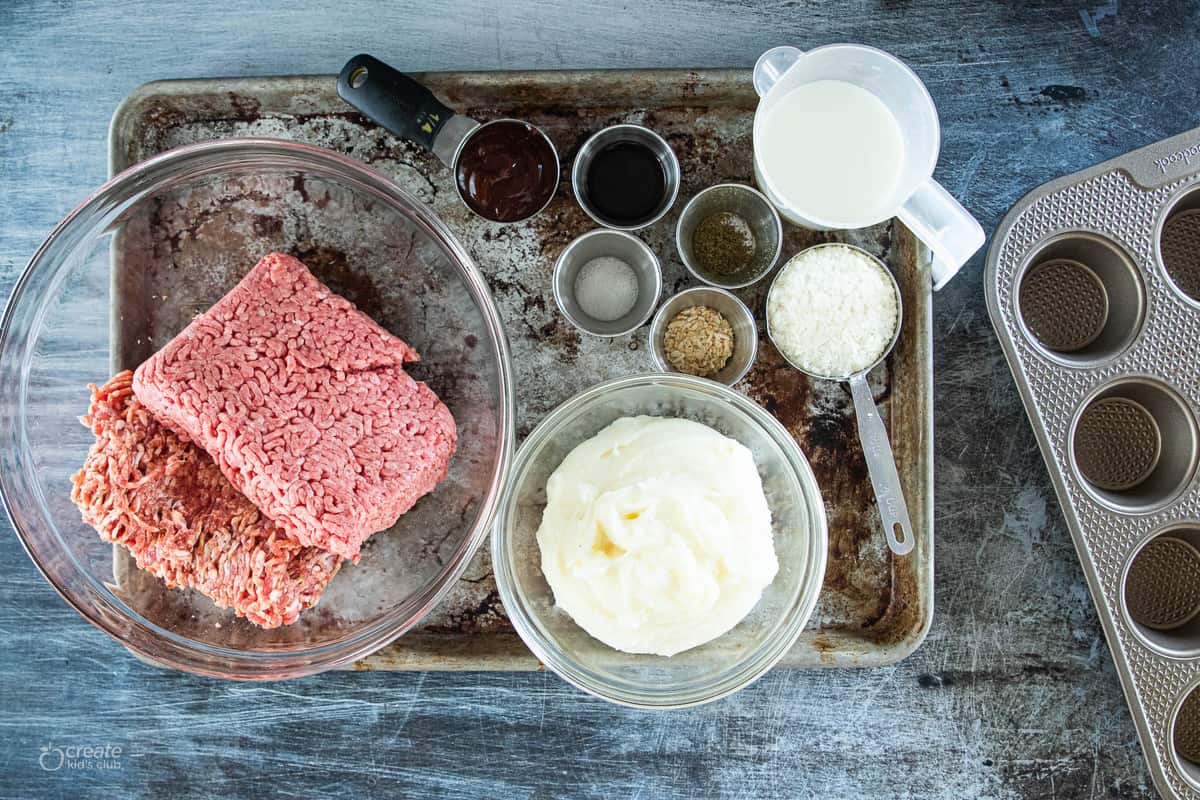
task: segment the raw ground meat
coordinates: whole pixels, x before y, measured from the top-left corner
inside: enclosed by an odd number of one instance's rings
[[[303,546],[268,519],[228,481],[206,453],[157,422],[131,391],[132,373],[124,371],[99,388],[93,386],[89,414],[82,419],[97,438],[82,469],[73,478],[72,499],[102,539],[124,546],[133,556],[138,566],[164,580],[169,587],[193,588],[265,629],[292,623],[303,610],[315,604],[341,564],[341,558],[318,548]]]
[[[300,542],[357,560],[361,544],[371,533],[387,528],[446,476],[456,444],[456,429],[451,413],[428,386],[411,378],[403,369],[404,362],[417,360],[418,353],[319,282],[299,260],[277,252],[265,256],[235,288],[135,371],[134,393],[159,419],[207,450],[230,481],[266,514]]]

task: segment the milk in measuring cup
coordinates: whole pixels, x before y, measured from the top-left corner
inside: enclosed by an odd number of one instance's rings
[[[757,154],[774,192],[788,205],[810,219],[824,221],[835,227],[850,227],[890,216],[898,201],[896,196],[905,159],[905,144],[900,125],[888,107],[874,93],[851,83],[838,80],[817,80],[797,86],[777,101],[766,115],[758,132]]]

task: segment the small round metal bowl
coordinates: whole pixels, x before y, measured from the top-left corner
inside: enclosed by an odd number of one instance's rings
[[[763,194],[748,186],[730,183],[714,185],[700,192],[690,200],[681,213],[676,230],[676,243],[682,262],[689,271],[703,282],[726,289],[742,288],[756,282],[769,273],[776,263],[781,252],[783,228],[779,214]],[[693,238],[697,226],[708,217],[723,212],[734,214],[746,223],[753,235],[755,242],[754,256],[748,265],[730,274],[720,274],[703,269],[694,255]]]
[[[650,317],[658,301],[662,285],[661,269],[658,259],[645,243],[633,235],[618,230],[598,229],[581,235],[566,246],[556,261],[552,282],[555,301],[563,315],[578,329],[590,335],[613,338],[630,333],[643,325]],[[638,298],[630,311],[616,320],[606,321],[591,317],[580,306],[575,297],[575,285],[580,269],[591,260],[606,256],[616,257],[628,264],[636,274],[638,283]]]
[[[553,200],[557,192],[561,170],[561,164],[558,150],[553,141],[543,129],[524,120],[512,118],[498,118],[479,124],[464,135],[453,152],[451,159],[445,162],[454,174],[454,183],[461,202],[481,219],[501,225],[520,223],[540,214]],[[547,193],[544,202],[534,210],[522,216],[509,219],[497,219],[484,213],[469,197],[464,188],[466,177],[460,178],[460,170],[459,158],[468,148],[472,139],[488,129],[497,126],[520,126],[536,132],[549,148],[553,158],[553,166],[545,171],[555,178],[554,184]],[[467,118],[456,115],[450,121],[463,120]],[[437,155],[437,141],[433,150]]]
[[[677,314],[687,308],[697,306],[708,306],[722,314],[731,325],[734,337],[734,351],[726,365],[717,373],[705,377],[730,386],[743,378],[755,361],[758,345],[758,332],[753,314],[745,304],[730,292],[719,288],[697,287],[678,293],[665,302],[656,313],[650,329],[650,346],[652,357],[657,368],[665,372],[676,372],[666,355],[665,340],[667,327]]]
[[[658,134],[643,126],[632,124],[619,124],[602,129],[587,139],[576,154],[572,169],[572,188],[580,207],[597,223],[612,229],[630,231],[647,227],[662,218],[674,204],[678,195],[681,178],[681,171],[678,159],[669,144]],[[664,198],[651,215],[633,224],[619,224],[607,218],[587,202],[587,172],[594,157],[605,148],[622,142],[632,142],[646,146],[656,155],[662,167],[666,184]]]
[[[649,374],[607,381],[579,394],[554,410],[527,436],[514,462],[490,544],[498,589],[506,611],[519,635],[538,659],[558,675],[584,691],[611,702],[647,709],[679,708],[713,701],[744,688],[769,670],[796,642],[814,610],[825,573],[828,543],[825,510],[817,482],[795,440],[779,421],[740,393],[712,381],[678,374]],[[544,575],[536,536],[546,503],[546,482],[570,451],[619,418],[642,415],[683,418],[700,422],[745,445],[753,453],[770,511],[778,572],[750,614],[731,630],[705,644],[669,657],[627,654],[614,649],[591,637],[557,606]]]

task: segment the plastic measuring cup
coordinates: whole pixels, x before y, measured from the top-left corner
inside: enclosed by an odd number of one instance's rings
[[[936,109],[925,85],[907,65],[888,53],[865,45],[831,44],[805,52],[786,45],[766,51],[756,62],[753,75],[754,87],[761,98],[754,119],[755,172],[758,185],[785,218],[796,224],[818,230],[854,229],[873,225],[896,216],[933,252],[932,275],[934,289],[941,289],[982,245],[986,237],[980,223],[932,177],[940,146],[940,127]],[[898,123],[904,139],[904,157],[900,177],[881,217],[856,219],[823,219],[819,209],[796,208],[781,196],[760,158],[761,125],[769,112],[790,90],[821,79],[847,82],[870,92],[885,104]]]

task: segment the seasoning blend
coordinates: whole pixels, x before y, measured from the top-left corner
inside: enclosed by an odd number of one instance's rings
[[[742,184],[726,183],[711,186],[697,193],[685,206],[676,225],[675,243],[684,266],[697,278],[710,285],[725,289],[744,288],[766,276],[773,268],[781,251],[783,236],[782,223],[778,214],[766,197],[751,187]]]
[[[746,269],[753,261],[757,250],[754,234],[750,225],[738,215],[728,211],[721,211],[706,217],[696,226],[692,236],[692,251],[698,266],[704,271],[722,276],[733,275]]]
[[[700,377],[708,377],[717,373],[727,364],[734,351],[734,335],[729,321],[719,312],[709,306],[693,306],[682,310],[667,324],[664,342],[666,358],[672,367],[678,371]]]

